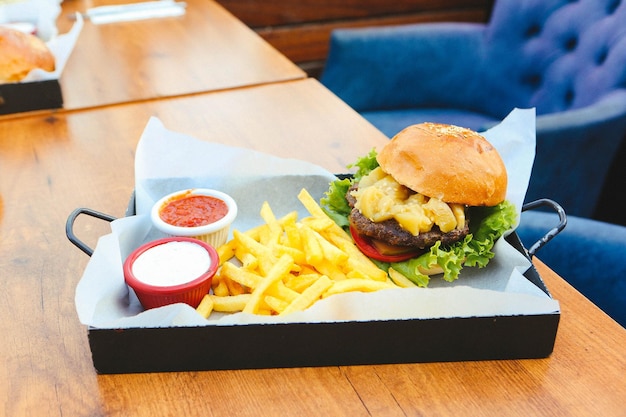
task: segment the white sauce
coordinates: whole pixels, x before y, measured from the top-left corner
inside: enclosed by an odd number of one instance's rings
[[[191,281],[197,278],[207,271],[211,265],[211,260],[208,253],[205,248],[192,242],[185,242],[173,241],[153,247],[142,253],[134,262],[132,268],[132,272],[138,280],[150,285],[159,286],[173,286],[183,284]]]

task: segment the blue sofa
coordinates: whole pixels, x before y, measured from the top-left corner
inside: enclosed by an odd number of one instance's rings
[[[430,23],[380,28],[346,29],[333,32],[326,66],[320,78],[321,82],[383,132],[390,137],[406,126],[424,121],[451,123],[481,131],[500,121],[514,108],[537,108],[537,152],[526,201],[547,197],[557,201],[573,216],[592,217],[607,173],[626,134],[626,0],[496,0],[490,20],[487,24],[465,23]]]
[[[574,216],[567,216],[567,223],[564,229],[537,251],[535,255],[589,299],[624,327],[626,327],[626,227],[622,226]],[[529,248],[551,229],[559,223],[559,217],[552,213],[533,210],[523,212],[517,232],[525,247]]]

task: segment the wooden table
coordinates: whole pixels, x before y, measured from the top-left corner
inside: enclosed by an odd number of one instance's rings
[[[303,78],[306,74],[221,6],[210,0],[186,0],[187,8],[184,16],[95,25],[87,19],[60,79],[64,101],[64,108],[69,110],[205,92]],[[66,32],[73,22],[67,17],[77,12],[85,12],[87,8],[118,3],[131,3],[138,0],[67,0],[62,3],[62,13],[58,20],[60,33]]]
[[[150,115],[159,117],[168,128],[206,140],[257,149],[281,156],[308,160],[336,172],[360,155],[386,142],[386,138],[312,79],[308,79],[215,93],[151,101],[76,112],[41,114],[0,121],[0,349],[0,413],[9,416],[98,416],[261,415],[336,416],[479,415],[623,416],[626,397],[626,331],[540,262],[535,264],[563,311],[553,355],[547,359],[444,363],[111,375],[97,375],[93,368],[84,326],[79,323],[74,307],[74,289],[89,259],[65,239],[64,222],[74,207],[88,207],[122,217],[133,186],[134,149]],[[109,231],[107,224],[87,220],[76,226],[89,244]]]

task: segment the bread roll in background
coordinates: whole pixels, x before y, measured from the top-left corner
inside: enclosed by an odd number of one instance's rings
[[[55,67],[55,58],[42,40],[33,35],[22,32],[12,28],[0,26],[0,83],[13,82],[19,82],[32,70],[38,68],[48,71],[54,71]]]

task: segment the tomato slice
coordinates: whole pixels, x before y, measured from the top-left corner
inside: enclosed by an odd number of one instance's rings
[[[404,261],[412,258],[418,255],[418,251],[404,253],[393,255],[387,255],[381,254],[371,242],[371,239],[358,233],[354,227],[350,224],[350,231],[353,239],[356,245],[361,251],[364,254],[368,257],[379,261],[391,263]]]

